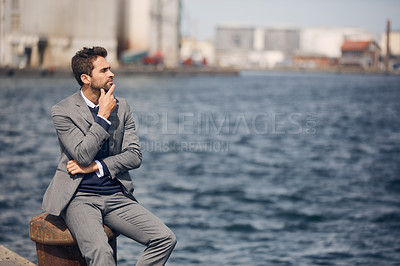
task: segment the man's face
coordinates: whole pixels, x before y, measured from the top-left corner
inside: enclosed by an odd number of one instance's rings
[[[103,88],[107,92],[111,87],[113,83],[113,79],[114,75],[111,71],[108,63],[104,57],[98,56],[94,62],[93,63],[94,69],[93,67],[91,78],[91,84],[90,84],[93,89],[99,90]]]

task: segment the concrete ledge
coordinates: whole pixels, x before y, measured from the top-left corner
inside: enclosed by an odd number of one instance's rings
[[[22,265],[34,266],[37,265],[33,263],[24,258],[10,250],[5,247],[6,246],[0,245],[0,265],[3,266],[13,266]]]

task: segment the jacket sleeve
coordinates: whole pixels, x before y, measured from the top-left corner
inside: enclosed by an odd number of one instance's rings
[[[52,118],[54,126],[60,142],[67,152],[70,158],[75,160],[79,165],[87,166],[92,163],[102,144],[110,135],[99,123],[93,123],[86,134],[86,136],[82,131],[68,114],[68,110],[59,105],[55,105],[52,109]]]
[[[142,154],[140,150],[139,138],[137,137],[136,132],[134,119],[130,108],[128,104],[124,100],[125,106],[124,121],[124,127],[122,145],[120,153],[113,155],[103,159],[104,162],[107,166],[110,173],[111,178],[115,178],[119,174],[140,167],[142,160]]]

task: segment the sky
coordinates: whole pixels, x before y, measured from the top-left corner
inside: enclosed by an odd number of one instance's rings
[[[400,0],[182,0],[182,24],[181,28],[183,36],[188,36],[196,38],[199,40],[210,40],[214,37],[216,26],[228,24],[268,27],[268,26],[305,28],[306,27],[352,27],[364,29],[369,32],[375,34],[381,34],[385,32],[387,19],[391,19],[391,26],[392,30],[400,30]]]

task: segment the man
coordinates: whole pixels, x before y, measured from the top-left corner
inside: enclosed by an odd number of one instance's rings
[[[147,246],[136,265],[164,265],[169,257],[176,243],[175,234],[155,216],[139,204],[133,196],[133,185],[128,171],[139,167],[142,159],[138,137],[136,136],[134,120],[129,106],[125,99],[114,97],[115,85],[112,80],[114,76],[106,59],[107,51],[101,46],[79,50],[72,59],[72,72],[82,89],[52,107],[52,117],[61,150],[61,157],[55,174],[44,196],[42,209],[53,215],[61,215],[75,239],[88,265],[115,265],[112,249],[103,228],[103,223],[113,230]]]

